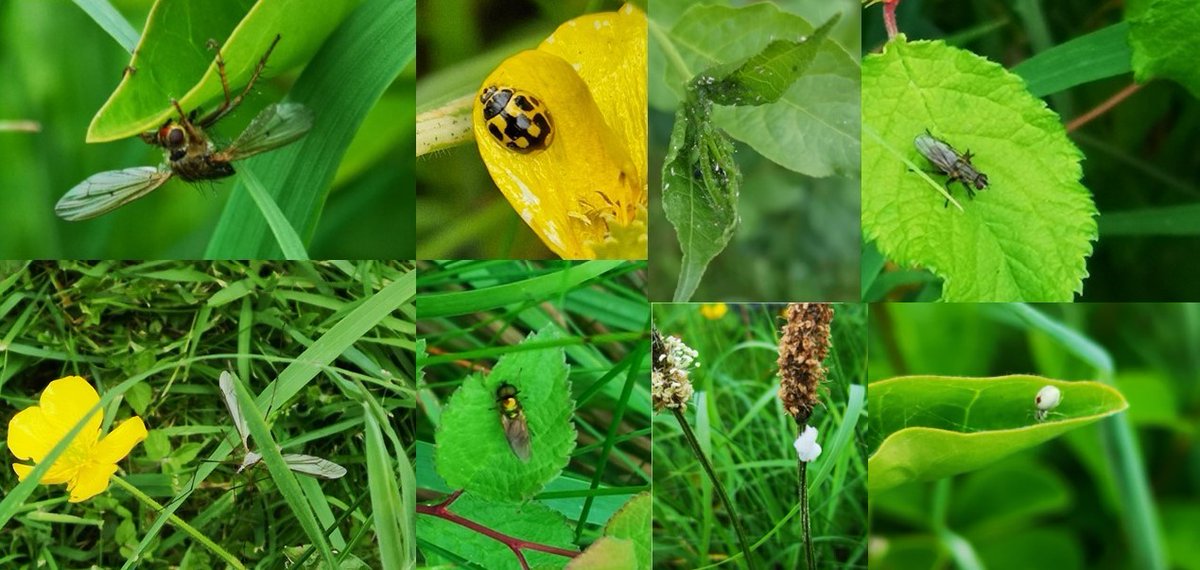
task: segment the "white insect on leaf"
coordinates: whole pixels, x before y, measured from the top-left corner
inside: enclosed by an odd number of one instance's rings
[[[240,472],[251,467],[261,461],[262,455],[255,451],[251,451],[248,444],[249,432],[245,417],[235,394],[232,374],[226,371],[222,373],[219,379],[219,385],[225,402],[241,439],[245,453],[244,459],[236,472]],[[283,454],[283,458],[289,469],[302,474],[329,479],[336,479],[343,476],[348,472],[345,468],[333,462],[313,456],[300,454]]]
[[[1051,410],[1057,407],[1061,401],[1061,391],[1056,387],[1052,385],[1047,385],[1040,389],[1035,399],[1035,404],[1036,408],[1035,415],[1035,419],[1039,422],[1044,421]]]

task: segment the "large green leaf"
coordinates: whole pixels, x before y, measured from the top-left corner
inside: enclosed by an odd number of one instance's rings
[[[131,62],[134,72],[125,74],[120,84],[94,118],[87,133],[87,142],[103,142],[132,136],[155,129],[166,120],[178,116],[170,101],[175,98],[186,112],[219,99],[224,95],[214,53],[206,47],[210,40],[217,41],[226,64],[226,73],[232,90],[237,90],[244,86],[277,34],[281,40],[269,58],[264,77],[287,69],[311,56],[358,0],[257,0],[233,0],[217,3],[201,0],[174,0],[169,2],[158,1],[152,10]]]
[[[515,352],[502,357],[487,377],[476,375],[467,378],[444,409],[435,437],[437,445],[435,457],[438,474],[450,485],[484,497],[500,500],[528,500],[561,472],[569,460],[577,438],[571,419],[574,409],[563,347]],[[517,398],[527,421],[531,453],[528,461],[521,461],[510,448],[503,429],[497,402],[497,391],[504,382],[518,389]],[[530,337],[525,342],[549,341],[562,336],[552,324]]]
[[[1035,446],[1067,432],[1124,410],[1129,405],[1120,393],[1108,385],[1090,381],[1070,382],[1023,375],[986,378],[919,376],[894,378],[869,385],[869,447],[874,450],[868,461],[868,489],[884,489],[908,482],[934,480],[977,469],[1018,451]],[[1040,389],[1048,385],[1056,386],[1062,393],[1061,404],[1042,422],[1036,422],[1034,401]]]
[[[1128,8],[1129,40],[1133,50],[1132,65],[1138,82],[1145,82],[1157,77],[1162,77],[1178,82],[1189,90],[1194,97],[1200,97],[1200,67],[1197,63],[1197,54],[1200,50],[1200,35],[1196,31],[1200,26],[1200,10],[1194,0],[1145,0],[1138,2],[1131,2]]]
[[[1020,78],[976,54],[938,42],[908,42],[901,36],[889,43],[882,54],[868,55],[863,64],[863,132],[867,135],[863,150],[862,215],[863,231],[888,258],[900,264],[926,267],[944,280],[943,301],[1069,301],[1080,291],[1096,234],[1096,210],[1089,191],[1079,183],[1081,154],[1068,138],[1058,116],[1028,92]],[[959,184],[954,185],[962,207],[946,208],[937,185],[945,176],[914,174],[912,168],[931,169],[932,165],[916,150],[913,140],[927,129],[962,153],[973,151],[973,164],[989,177],[989,186],[968,202]]]
[[[832,39],[821,37],[819,52],[809,68],[787,85],[782,97],[774,103],[755,106],[717,107],[712,120],[732,137],[749,145],[758,153],[791,170],[813,176],[856,175],[859,167],[859,69],[853,57]],[[685,13],[666,36],[655,36],[655,50],[676,54],[684,67],[668,65],[664,72],[668,84],[681,101],[686,98],[685,87],[693,76],[715,66],[743,60],[761,52],[770,39],[801,41],[814,33],[814,26],[801,17],[783,11],[770,3],[759,3],[739,8],[711,5],[695,5]]]

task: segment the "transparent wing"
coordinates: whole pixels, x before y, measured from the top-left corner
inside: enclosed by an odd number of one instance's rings
[[[941,170],[948,171],[952,168],[958,158],[957,153],[948,144],[929,135],[921,134],[914,140],[914,144],[920,153]]]
[[[337,464],[327,460],[313,456],[298,454],[284,454],[283,458],[290,469],[296,472],[322,478],[331,479],[336,479],[343,476],[348,472],[345,468]]]
[[[300,103],[277,103],[264,108],[252,121],[238,138],[223,152],[230,161],[241,159],[286,145],[304,136],[312,127],[313,116],[311,111]]]
[[[137,167],[126,169],[102,172],[89,177],[68,191],[58,202],[55,207],[56,214],[64,220],[73,221],[85,220],[101,215],[144,196],[164,184],[173,174],[170,170],[153,167]]]
[[[219,385],[222,392],[225,403],[229,411],[235,426],[241,438],[244,449],[249,450],[248,443],[249,433],[245,417],[242,412],[235,393],[233,383],[234,382],[232,374],[227,371],[221,373],[219,380]],[[244,463],[243,468],[248,467]]]

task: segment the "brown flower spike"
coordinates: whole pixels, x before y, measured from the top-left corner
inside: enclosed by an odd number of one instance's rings
[[[780,369],[781,385],[778,395],[786,411],[793,416],[798,425],[805,425],[819,399],[818,386],[825,379],[827,371],[823,364],[830,348],[830,323],[833,317],[833,310],[830,305],[817,303],[794,303],[788,305],[785,311],[786,322],[783,327],[783,333],[779,343],[779,356],[777,362]]]

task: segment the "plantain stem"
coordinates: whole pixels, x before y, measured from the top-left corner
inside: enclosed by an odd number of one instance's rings
[[[691,446],[694,454],[704,468],[719,496],[732,521],[747,567],[752,570],[756,568],[740,517],[708,459],[701,448],[690,426],[686,421],[681,410],[677,408],[671,409],[680,425],[685,437]]]

